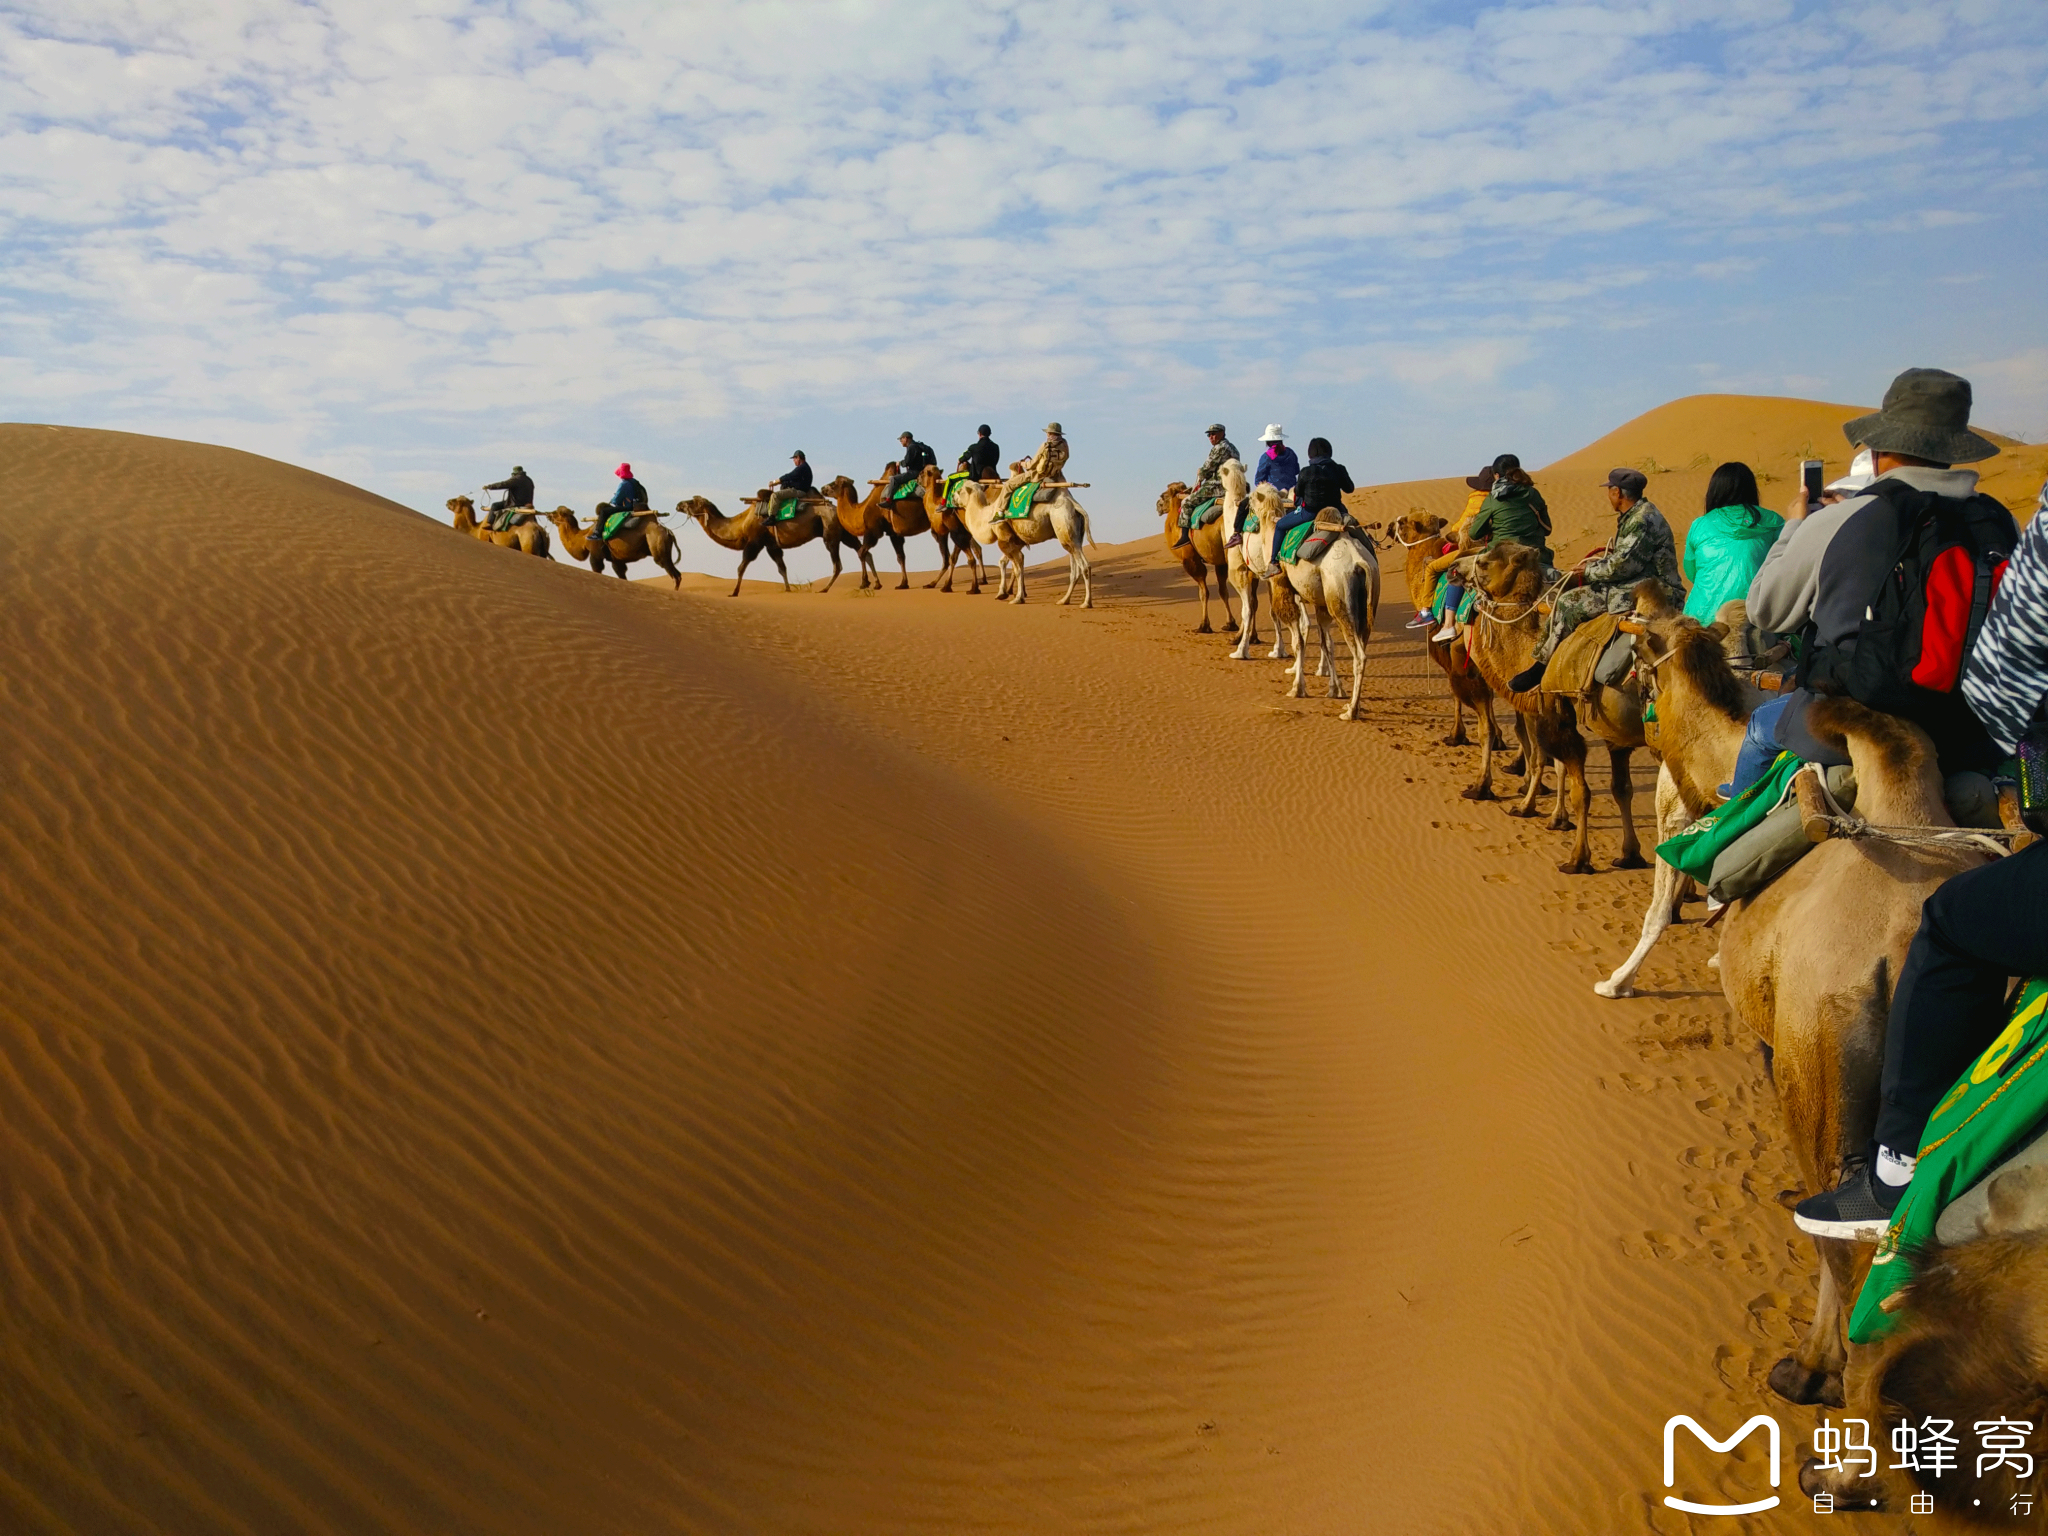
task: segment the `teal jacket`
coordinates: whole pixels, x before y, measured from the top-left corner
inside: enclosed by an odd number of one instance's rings
[[[1684,611],[1704,625],[1714,622],[1721,607],[1728,601],[1745,598],[1752,580],[1779,536],[1784,521],[1777,514],[1755,507],[1727,506],[1709,510],[1696,519],[1687,531],[1682,563],[1682,573],[1691,585]]]

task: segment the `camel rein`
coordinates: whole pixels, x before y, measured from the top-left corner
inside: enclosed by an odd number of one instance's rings
[[[1568,573],[1561,573],[1552,585],[1523,606],[1521,611],[1510,617],[1503,617],[1498,606],[1498,601],[1482,588],[1472,588],[1475,605],[1480,614],[1496,625],[1506,627],[1520,622],[1563,588],[1569,577]]]

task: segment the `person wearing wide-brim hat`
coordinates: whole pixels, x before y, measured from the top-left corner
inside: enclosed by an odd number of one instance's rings
[[[1823,677],[1857,642],[1872,597],[1900,557],[1903,537],[1931,510],[1962,518],[1987,533],[1993,550],[2009,551],[2017,545],[2018,527],[2002,504],[1978,491],[1976,471],[1954,467],[1994,456],[1998,447],[1968,427],[1973,395],[1968,381],[1945,370],[1919,368],[1903,371],[1887,390],[1881,410],[1844,423],[1847,441],[1870,451],[1875,479],[1861,494],[1817,507],[1809,506],[1803,482],[1786,511],[1786,526],[1748,587],[1748,618],[1764,630],[1788,634],[1812,627],[1814,662]],[[1833,765],[1845,760],[1807,733],[1803,718],[1813,695],[1803,689],[1767,702],[1753,714],[1730,788],[1737,794],[1761,777],[1780,748],[1810,761]],[[1920,690],[1906,714],[1933,738],[1943,775],[1994,768],[1999,754],[1959,693]]]
[[[1252,480],[1253,487],[1266,483],[1283,493],[1283,501],[1290,500],[1299,478],[1299,461],[1294,451],[1285,444],[1283,427],[1277,423],[1269,424],[1259,440],[1267,446],[1259,456]],[[1229,545],[1233,547],[1241,544],[1243,523],[1249,511],[1249,497],[1245,504],[1239,507]]]
[[[1010,484],[1014,487],[1028,481],[1042,483],[1063,481],[1070,451],[1068,442],[1059,423],[1055,421],[1047,424],[1043,440],[1030,459],[1013,462]]]

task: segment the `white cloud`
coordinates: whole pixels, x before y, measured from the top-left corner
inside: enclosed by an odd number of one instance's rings
[[[1504,382],[1573,304],[1597,303],[1602,326],[1644,323],[1623,294],[1758,269],[1761,254],[1720,255],[1709,237],[1792,242],[1821,210],[1840,227],[1938,229],[1985,217],[1971,199],[2028,166],[1996,143],[1932,164],[1947,139],[1998,118],[2039,121],[2048,35],[2037,0],[1980,0],[1799,14],[1785,2],[1500,5],[1460,24],[1389,6],[1167,7],[1061,0],[970,10],[934,3],[460,3],[456,0],[19,0],[0,20],[0,304],[14,398],[100,396],[127,421],[148,410],[268,424],[345,457],[401,418],[479,435],[558,434],[573,420],[738,420],[848,409],[1107,398],[1202,414],[1201,370],[1224,369],[1300,387],[1381,377],[1422,390]]]

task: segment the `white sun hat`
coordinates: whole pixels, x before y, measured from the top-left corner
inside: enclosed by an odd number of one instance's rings
[[[1876,477],[1873,452],[1865,447],[1857,452],[1852,461],[1849,473],[1826,485],[1824,490],[1850,494],[1860,493],[1875,481]]]
[[[1268,425],[1259,440],[1263,442],[1272,442],[1284,440],[1284,431],[1281,425],[1277,423]]]

